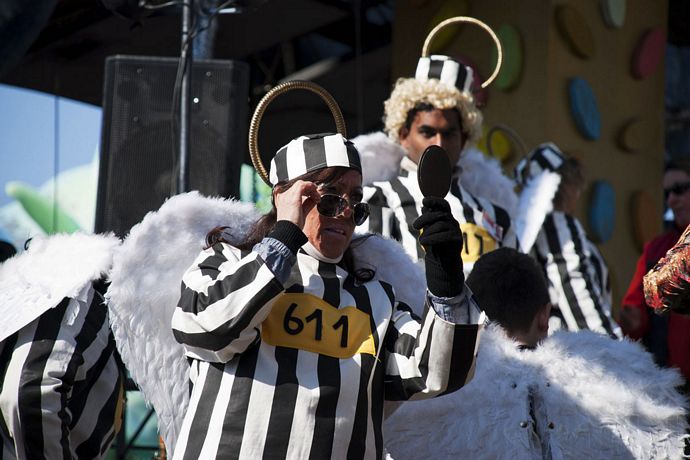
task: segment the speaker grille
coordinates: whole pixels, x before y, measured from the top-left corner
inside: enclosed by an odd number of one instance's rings
[[[172,129],[173,95],[178,59],[136,56],[112,56],[106,59],[104,92],[100,167],[95,231],[112,231],[121,237],[148,212],[157,209],[172,192],[177,179],[177,140]],[[199,190],[202,194],[229,197],[238,195],[240,170],[246,146],[249,69],[246,63],[222,60],[200,60],[194,62],[192,70],[189,176],[190,190]]]

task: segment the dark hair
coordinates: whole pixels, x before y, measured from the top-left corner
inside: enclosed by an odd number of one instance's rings
[[[234,244],[225,238],[224,230],[228,228],[227,226],[214,227],[206,236],[206,247],[212,247],[219,243],[226,243],[231,244],[241,250],[250,250],[267,236],[276,224],[277,210],[272,196],[272,206],[270,211],[262,216],[251,228],[243,240],[238,243]],[[329,184],[338,180],[351,169],[343,167],[330,167],[308,173],[286,182],[279,183],[274,186],[274,190],[282,192],[290,188],[296,181],[301,180],[309,181],[318,184]],[[367,238],[358,238],[356,244],[352,242],[343,255],[339,265],[354,276],[357,281],[362,282],[370,280],[374,277],[375,271],[369,268],[356,268],[351,248],[352,244],[359,245]]]
[[[690,176],[690,160],[682,158],[676,158],[669,161],[664,168],[664,172],[671,170],[676,170],[684,172]]]
[[[489,319],[498,323],[509,332],[524,332],[528,331],[537,313],[550,301],[546,280],[542,269],[533,258],[510,248],[505,247],[497,249],[482,256],[478,259],[466,281],[476,299],[478,304],[488,315]]]
[[[585,177],[583,171],[582,164],[576,158],[568,157],[556,171],[561,176],[561,180],[557,191],[553,199],[553,204],[555,209],[562,210],[569,196],[573,191],[582,189],[585,184]]]
[[[0,263],[14,256],[17,252],[13,244],[0,239]]]

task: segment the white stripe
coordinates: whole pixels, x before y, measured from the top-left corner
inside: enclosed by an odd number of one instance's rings
[[[342,137],[343,136],[327,136],[323,138],[326,158],[327,164],[329,167],[338,166],[350,167],[350,164],[347,153],[347,149]]]
[[[418,62],[418,63],[415,75],[415,79],[422,81],[428,80],[429,71],[430,67],[430,57],[421,57]]]
[[[217,395],[205,395],[205,397],[216,396],[208,426],[208,430],[198,458],[215,458],[217,455],[218,447],[223,433],[222,429],[231,395],[232,388],[235,378],[235,374],[239,360],[235,360],[227,365],[226,365],[223,373]]]
[[[303,142],[305,138],[301,137],[298,141],[293,141],[288,144],[286,153],[288,177],[291,179],[302,175],[306,173],[306,162],[303,147]]]
[[[549,148],[545,148],[542,150],[542,154],[549,163],[553,169],[557,169],[563,162],[563,158],[553,151],[557,150],[554,145],[550,145]]]
[[[198,408],[199,402],[202,396],[209,397],[209,395],[202,395],[202,391],[208,373],[209,363],[205,362],[200,362],[198,366],[198,375],[194,383],[194,391],[192,391],[187,409],[173,453],[173,460],[179,460],[183,459],[187,445],[192,423],[196,412]]]
[[[352,436],[352,432],[354,425],[357,403],[359,392],[361,368],[361,355],[355,355],[351,360],[340,360],[340,394],[336,409],[336,420],[331,459],[342,459],[346,458],[348,447]]]
[[[278,371],[278,364],[275,360],[275,347],[262,342],[260,348],[257,359],[257,364],[252,385],[250,397],[247,409],[247,415],[244,430],[245,434],[238,458],[245,459],[262,458],[270,419],[270,409],[274,400],[275,384]],[[244,443],[244,438],[252,441]]]
[[[314,432],[316,408],[319,402],[320,392],[319,381],[317,372],[319,355],[315,353],[300,351],[297,358],[296,371],[298,378],[298,390],[295,403],[295,408],[313,408],[314,410],[294,410],[289,443],[286,458],[303,459],[309,458],[311,449],[310,449]]]
[[[271,161],[269,172],[269,181],[271,184],[275,184],[278,182],[277,173],[277,169],[276,165],[275,156]]]
[[[441,70],[440,81],[453,88],[455,88],[459,73],[459,63],[455,61],[449,60],[445,60]]]

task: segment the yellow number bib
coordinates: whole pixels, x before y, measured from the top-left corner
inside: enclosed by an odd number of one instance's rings
[[[357,354],[376,354],[369,315],[352,306],[337,309],[322,299],[310,294],[296,293],[286,293],[278,298],[272,308],[271,312],[262,324],[261,336],[264,341],[274,346],[280,346],[305,350],[337,358],[349,358]]]
[[[468,262],[474,262],[482,255],[488,252],[495,250],[497,245],[495,239],[490,235],[486,229],[471,223],[464,223],[460,225],[460,228],[463,238],[462,260]]]

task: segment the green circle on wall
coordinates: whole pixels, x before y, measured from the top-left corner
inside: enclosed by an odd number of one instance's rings
[[[497,87],[503,90],[508,90],[514,88],[518,85],[522,71],[524,57],[522,39],[521,35],[517,28],[509,24],[505,24],[499,28],[496,33],[500,41],[503,48],[503,62],[495,83]],[[497,51],[492,47],[492,65],[495,65],[497,58]]]

